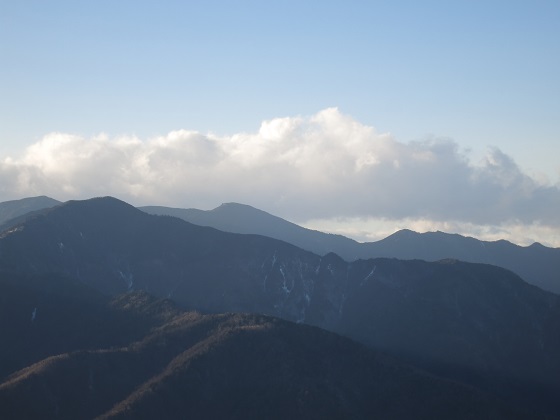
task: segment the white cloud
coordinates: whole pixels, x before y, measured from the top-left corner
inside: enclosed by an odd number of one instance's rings
[[[110,138],[104,134],[90,139],[63,133],[52,133],[27,148],[22,156],[5,158],[0,162],[0,200],[44,194],[62,200],[112,194],[134,204],[159,204],[187,207],[210,208],[227,201],[247,203],[295,221],[338,217],[392,220],[424,220],[436,223],[460,223],[474,226],[529,225],[556,228],[560,227],[560,191],[558,186],[544,185],[523,173],[513,160],[498,149],[491,150],[485,160],[476,164],[451,140],[433,139],[422,142],[402,143],[386,133],[380,133],[331,107],[310,117],[286,117],[263,122],[258,132],[237,134],[226,137],[181,130],[171,132],[165,136],[144,140],[133,137]]]

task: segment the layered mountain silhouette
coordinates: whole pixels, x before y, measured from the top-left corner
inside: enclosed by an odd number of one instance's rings
[[[555,396],[560,389],[560,297],[528,284],[510,271],[493,266],[447,260],[438,262],[408,261],[381,258],[348,262],[334,254],[319,256],[284,242],[262,236],[227,233],[211,228],[194,225],[173,217],[149,215],[121,201],[108,197],[82,201],[72,201],[33,215],[3,233],[0,239],[0,268],[6,273],[23,278],[57,277],[111,296],[135,290],[147,291],[157,297],[172,299],[184,308],[205,313],[246,312],[270,315],[331,330],[392,354],[408,362],[442,376],[476,386],[513,404],[554,414],[560,412]],[[33,307],[26,316],[33,317]]]
[[[85,286],[52,276],[37,282],[30,278],[3,276],[0,285],[1,295],[5,300],[2,310],[2,330],[9,346],[2,346],[0,390],[0,417],[38,419],[115,418],[370,418],[374,417],[393,418],[523,418],[527,413],[511,409],[491,396],[453,382],[442,380],[402,364],[388,356],[326,331],[260,315],[238,314],[205,315],[181,310],[168,300],[154,298],[144,292],[133,292],[111,299],[91,292]],[[41,282],[51,283],[53,287],[46,287]],[[17,369],[22,362],[27,366]]]
[[[212,210],[185,209],[156,206],[147,206],[139,208],[150,214],[174,216],[197,225],[212,227],[225,232],[262,235],[287,242],[314,253],[323,256],[329,253],[335,253],[347,261],[354,261],[360,259],[378,258],[419,259],[429,261],[438,261],[444,259],[455,259],[466,262],[483,263],[504,267],[516,273],[526,281],[543,289],[560,294],[560,248],[550,248],[538,243],[527,246],[520,246],[504,240],[494,241],[482,241],[475,238],[441,232],[418,233],[407,229],[399,231],[379,241],[361,243],[341,235],[330,234],[304,228],[251,206],[234,203],[226,203]],[[40,196],[0,203],[0,232],[24,220],[28,213],[56,206],[62,203],[48,197]]]
[[[0,203],[0,229],[6,222],[11,221],[32,212],[53,207],[62,203],[47,196],[38,196],[3,202]]]
[[[174,216],[198,225],[207,226],[232,233],[258,234],[285,241],[320,255],[325,255],[331,252],[335,253],[348,261],[382,257],[404,259],[420,259],[428,261],[437,261],[450,258],[468,262],[485,263],[500,266],[515,272],[528,282],[546,290],[560,293],[560,248],[550,248],[537,243],[527,247],[519,246],[504,240],[489,242],[454,234],[440,232],[418,233],[408,230],[402,230],[380,241],[361,243],[340,235],[329,234],[304,228],[280,218],[250,206],[234,203],[227,203],[209,211],[152,206],[139,208],[151,214],[168,215]]]

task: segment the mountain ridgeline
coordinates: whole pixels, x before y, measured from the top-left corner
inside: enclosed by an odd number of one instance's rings
[[[40,196],[36,197],[30,197],[17,200],[13,200],[0,203],[0,231],[2,231],[25,220],[29,214],[42,211],[43,210],[61,204],[61,202],[45,196]]]
[[[374,242],[360,243],[341,235],[329,234],[305,228],[247,205],[232,203],[226,203],[212,210],[185,209],[156,206],[147,206],[139,208],[150,214],[174,216],[197,225],[212,227],[226,232],[248,234],[257,234],[284,241],[322,256],[333,252],[347,261],[374,258],[420,259],[427,261],[439,261],[445,259],[456,259],[461,261],[490,264],[506,268],[521,276],[524,280],[545,290],[560,294],[560,248],[552,248],[536,243],[526,247],[516,245],[504,240],[494,241],[482,241],[474,238],[440,232],[417,233],[406,229],[397,232],[384,239]],[[25,220],[29,212],[37,212],[61,204],[61,202],[42,196],[0,203],[0,231],[5,230]]]
[[[285,242],[258,235],[240,235],[191,224],[174,217],[149,215],[121,201],[109,197],[82,201],[72,201],[35,214],[4,232],[0,239],[0,267],[6,275],[30,278],[54,276],[110,296],[141,290],[160,298],[171,299],[184,308],[210,314],[229,312],[256,313],[323,328],[351,338],[373,348],[394,354],[401,359],[438,375],[475,386],[514,405],[556,415],[560,412],[556,396],[560,389],[560,298],[527,283],[510,271],[493,266],[448,260],[433,262],[380,258],[348,262],[333,253],[320,256]]]
[[[371,418],[377,417],[401,419],[416,418],[523,418],[526,413],[508,407],[493,397],[459,384],[437,378],[402,364],[388,356],[329,332],[260,315],[236,314],[205,315],[195,312],[184,312],[167,299],[156,299],[144,292],[131,292],[111,299],[95,293],[80,284],[71,285],[53,275],[40,279],[54,287],[41,287],[30,278],[3,276],[0,282],[3,340],[10,345],[1,347],[0,418],[53,419],[101,418],[122,419],[160,418],[227,419],[264,418],[276,419]],[[37,305],[31,318],[30,305]]]
[[[232,233],[258,234],[285,241],[319,255],[325,255],[331,252],[335,253],[348,261],[382,257],[404,259],[420,259],[428,261],[437,261],[450,258],[468,262],[491,264],[506,268],[518,274],[526,281],[543,289],[560,293],[560,248],[549,248],[537,243],[527,247],[519,246],[504,240],[492,242],[440,232],[417,233],[409,230],[402,230],[380,241],[360,243],[340,235],[329,234],[304,228],[280,218],[250,206],[234,203],[227,203],[208,211],[152,206],[139,208],[151,214],[170,215],[198,225],[207,226]]]

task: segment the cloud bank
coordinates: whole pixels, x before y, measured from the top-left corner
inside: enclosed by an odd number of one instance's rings
[[[483,162],[470,162],[467,153],[452,140],[438,139],[407,143],[399,142],[388,133],[380,133],[331,107],[309,117],[286,117],[263,122],[258,132],[237,134],[225,137],[183,130],[171,132],[165,136],[144,140],[134,137],[109,138],[105,135],[89,138],[63,133],[52,133],[27,148],[20,157],[4,157],[0,162],[0,200],[43,194],[62,200],[105,195],[113,195],[135,204],[159,204],[180,207],[212,208],[221,203],[231,201],[246,203],[299,222],[312,219],[359,218],[429,220],[441,223],[464,223],[476,225],[529,224],[560,228],[560,187],[539,183],[524,173],[509,156],[497,149],[492,149]]]

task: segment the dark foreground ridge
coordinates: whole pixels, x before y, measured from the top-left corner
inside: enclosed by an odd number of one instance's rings
[[[2,330],[9,345],[0,351],[4,376],[0,383],[0,417],[33,419],[142,418],[229,418],[396,418],[522,418],[524,413],[510,409],[492,397],[459,384],[442,380],[401,364],[389,357],[329,332],[261,315],[237,314],[204,315],[180,310],[167,300],[154,298],[144,292],[133,292],[109,300],[75,284],[71,292],[56,278],[47,279],[61,287],[45,290],[24,277],[0,281],[2,297],[20,303],[2,307]],[[9,371],[22,361],[30,364],[22,370]],[[30,314],[28,302],[36,305]]]

